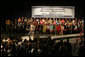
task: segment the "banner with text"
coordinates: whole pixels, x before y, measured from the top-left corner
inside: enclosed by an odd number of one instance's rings
[[[32,17],[39,18],[75,18],[75,7],[73,6],[32,6]]]

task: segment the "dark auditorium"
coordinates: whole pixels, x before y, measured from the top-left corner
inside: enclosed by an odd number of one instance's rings
[[[31,1],[27,0],[19,1],[12,0],[10,1],[6,0],[4,1],[5,0],[1,1],[1,20],[1,38],[1,56],[84,56],[85,54],[84,47],[84,4],[82,0],[80,2],[79,0],[75,1],[70,0],[64,1],[65,0],[60,1],[56,0],[57,1],[46,1],[42,0],[36,1],[37,0]]]

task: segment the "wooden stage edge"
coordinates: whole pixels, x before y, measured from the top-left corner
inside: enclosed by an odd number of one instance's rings
[[[80,36],[79,32],[78,34],[74,34],[64,35],[51,35],[52,40],[53,39],[55,39],[58,38],[56,39],[60,38],[58,39],[63,38],[67,38],[78,37]],[[49,35],[40,35],[40,38],[48,38]],[[83,33],[80,35],[83,36],[85,34]]]
[[[79,34],[75,34],[63,35],[51,35],[51,39],[57,40],[55,39],[59,40],[57,39],[61,39],[74,38],[79,38],[80,34],[78,33]],[[49,35],[38,35],[40,39],[47,39]],[[29,36],[22,36],[22,40],[24,41],[25,39],[29,40]],[[34,36],[30,36],[32,40],[36,37]],[[85,34],[83,33],[80,35],[83,36]],[[37,35],[36,34],[36,36],[37,36]]]

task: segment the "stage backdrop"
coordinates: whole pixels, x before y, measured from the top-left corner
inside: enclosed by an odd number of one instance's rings
[[[32,6],[32,17],[39,18],[75,18],[75,7],[73,6]]]

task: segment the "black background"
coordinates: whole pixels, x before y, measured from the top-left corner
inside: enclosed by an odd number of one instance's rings
[[[75,6],[75,17],[80,18],[84,18],[84,1],[80,0],[75,0],[71,1],[73,0],[69,1],[71,0],[67,1],[69,0],[66,1],[62,0],[63,1],[59,0],[54,0],[56,1],[51,0],[45,1],[47,0],[33,0],[35,1],[31,0],[30,1],[28,0],[19,0],[21,1],[17,0],[2,0],[1,3],[1,17],[5,17],[6,20],[7,18],[12,19],[12,16],[13,17],[17,17],[21,16],[19,17],[25,16],[23,17],[27,16],[25,17],[31,17],[31,6]],[[11,17],[11,18],[10,18],[10,17]]]

